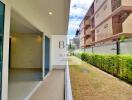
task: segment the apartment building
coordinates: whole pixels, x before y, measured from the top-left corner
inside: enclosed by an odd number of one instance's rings
[[[84,48],[84,37],[83,39],[84,35],[84,21],[82,21],[80,25],[79,33],[80,43],[80,47],[83,48]]]
[[[0,0],[0,100],[37,100],[41,99],[52,100],[58,100],[64,97],[64,73],[65,67],[67,62],[63,63],[64,59],[60,62],[61,58],[60,55],[64,54],[66,49],[64,48],[59,49],[59,42],[62,41],[64,46],[66,43],[66,37],[67,33],[69,16],[70,0],[64,1],[66,0]],[[45,92],[40,92],[43,86],[40,87],[44,80],[47,80],[44,86],[46,86]],[[52,90],[52,97],[46,93],[51,93]],[[48,81],[48,75],[51,78]],[[53,86],[49,86],[55,84],[54,86]],[[58,94],[55,93],[60,93]]]
[[[94,12],[94,5],[92,4],[86,15],[80,25],[80,30],[79,28],[80,33],[79,31],[80,39],[80,46],[81,48],[85,48],[89,46],[90,46],[91,42],[93,42],[94,41],[94,31],[90,31],[92,30],[93,27],[94,29],[94,17],[90,17],[93,16]],[[91,34],[92,32],[93,34]]]
[[[114,42],[118,44],[116,45],[119,45],[118,42],[120,38],[120,37],[124,36],[125,37],[131,37],[132,35],[132,27],[131,29],[132,23],[131,24],[132,20],[132,1],[130,0],[94,0],[94,1],[87,13],[83,20],[84,24],[85,25],[80,24],[81,29],[81,31],[83,26],[84,32],[81,32],[81,34],[84,34],[84,47],[86,48],[98,45],[98,46],[102,46],[100,45],[108,43],[112,43]]]

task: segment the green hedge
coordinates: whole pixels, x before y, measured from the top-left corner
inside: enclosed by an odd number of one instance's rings
[[[130,83],[132,83],[132,56],[126,55],[110,55],[94,54],[83,53],[79,53],[77,54],[73,54],[76,56],[80,58],[88,63],[89,63],[111,74],[124,80]]]

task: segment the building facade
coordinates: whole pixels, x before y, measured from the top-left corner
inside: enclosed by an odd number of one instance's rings
[[[79,36],[82,36],[84,34],[82,41],[84,38],[84,48],[89,48],[95,46],[100,46],[108,43],[112,43],[114,42],[118,44],[116,45],[120,45],[118,43],[121,37],[123,36],[127,38],[131,37],[132,35],[132,27],[131,29],[132,23],[131,24],[132,18],[132,1],[128,0],[94,0],[94,1],[84,18],[82,22],[84,22],[84,25],[80,24],[80,30],[81,30],[85,30],[80,32],[82,35]],[[83,29],[82,28],[83,26]]]

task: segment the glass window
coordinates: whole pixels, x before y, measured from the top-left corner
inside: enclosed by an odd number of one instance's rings
[[[3,57],[3,45],[4,31],[4,16],[5,6],[1,1],[0,4],[0,100],[1,98],[2,84],[2,71]]]
[[[4,32],[4,4],[0,2],[0,37]]]

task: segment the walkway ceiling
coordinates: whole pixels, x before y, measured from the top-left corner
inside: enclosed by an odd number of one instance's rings
[[[70,0],[11,0],[11,4],[13,9],[17,12],[31,24],[35,27],[42,32],[46,33],[44,34],[48,34],[52,35],[54,34],[56,35],[60,35],[67,34],[68,26],[69,12],[70,4]],[[49,15],[49,11],[50,12],[54,13],[51,15]]]
[[[11,35],[12,34],[16,33],[14,34],[18,33],[16,34],[21,34],[25,33],[29,34],[33,33],[34,34],[41,34],[42,36],[42,32],[41,32],[36,28],[32,25],[26,20],[21,16],[14,10],[12,8],[11,13],[11,19],[10,30]]]

